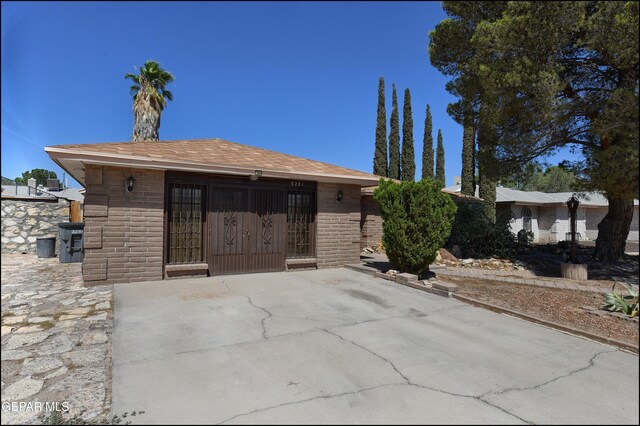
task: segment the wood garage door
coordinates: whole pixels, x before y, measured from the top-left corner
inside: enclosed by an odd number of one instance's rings
[[[208,215],[208,240],[207,261],[211,275],[217,275],[252,272],[284,271],[287,253],[286,236],[286,190],[282,188],[265,188],[245,186],[230,186],[211,184],[209,188]]]

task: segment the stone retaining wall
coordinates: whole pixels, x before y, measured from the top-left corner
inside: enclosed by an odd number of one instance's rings
[[[36,237],[58,237],[58,223],[69,220],[69,202],[61,199],[51,201],[33,200],[19,200],[1,199],[1,253],[9,253],[36,252]]]

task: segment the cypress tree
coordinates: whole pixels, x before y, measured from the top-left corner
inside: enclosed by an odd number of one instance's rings
[[[478,133],[478,143],[479,149],[478,153],[479,173],[479,197],[483,199],[482,204],[484,215],[490,220],[495,223],[496,219],[496,178],[493,176],[492,169],[494,169],[495,153],[495,148],[491,141],[492,133],[481,121]]]
[[[423,179],[427,178],[432,179],[434,178],[434,155],[433,148],[432,125],[432,118],[429,104],[427,104],[426,111],[423,144],[422,167],[422,177]]]
[[[392,109],[390,121],[389,150],[389,178],[400,179],[401,175],[400,162],[400,148],[399,125],[399,118],[397,98],[395,84],[392,85]]]
[[[413,126],[413,120],[412,115],[410,90],[407,88],[404,95],[403,120],[402,152],[401,155],[402,180],[411,181],[415,181],[415,158],[414,149]]]
[[[445,177],[444,150],[442,134],[440,128],[438,131],[437,142],[436,165],[436,172],[435,177],[436,181],[439,181],[441,186],[444,187],[446,182]]]
[[[463,139],[462,160],[461,193],[466,195],[473,196],[475,192],[475,181],[474,177],[475,169],[474,165],[475,137],[475,131],[474,126],[473,113],[470,108],[466,108],[464,112],[463,127]]]
[[[379,81],[377,115],[377,121],[375,141],[375,148],[373,164],[373,173],[380,176],[388,177],[389,174],[388,169],[387,146],[385,95],[385,89],[384,78],[380,76]]]

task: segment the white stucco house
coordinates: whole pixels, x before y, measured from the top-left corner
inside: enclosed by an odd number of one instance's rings
[[[523,228],[534,233],[534,243],[553,243],[571,239],[570,229],[569,211],[566,202],[574,194],[570,192],[552,193],[546,193],[534,191],[521,191],[499,186],[496,190],[496,209],[497,215],[511,215],[511,229],[515,234]],[[595,241],[598,235],[598,225],[607,213],[608,207],[608,201],[601,193],[591,192],[576,195],[580,202],[577,212],[577,238],[581,241]],[[628,239],[635,242],[639,240],[639,228],[638,215],[639,203],[637,198],[634,202],[634,211]],[[448,192],[460,192],[460,183],[443,189]],[[475,195],[478,196],[478,188]]]

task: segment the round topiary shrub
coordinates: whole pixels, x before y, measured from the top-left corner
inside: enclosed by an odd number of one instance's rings
[[[435,259],[437,250],[442,247],[451,232],[452,224],[456,211],[456,206],[450,196],[440,191],[440,185],[432,179],[424,179],[418,182],[406,181],[399,183],[389,180],[381,179],[378,187],[374,192],[374,199],[378,202],[383,223],[383,244],[390,262],[395,269],[405,272],[413,273],[421,276],[429,270],[429,266]]]

